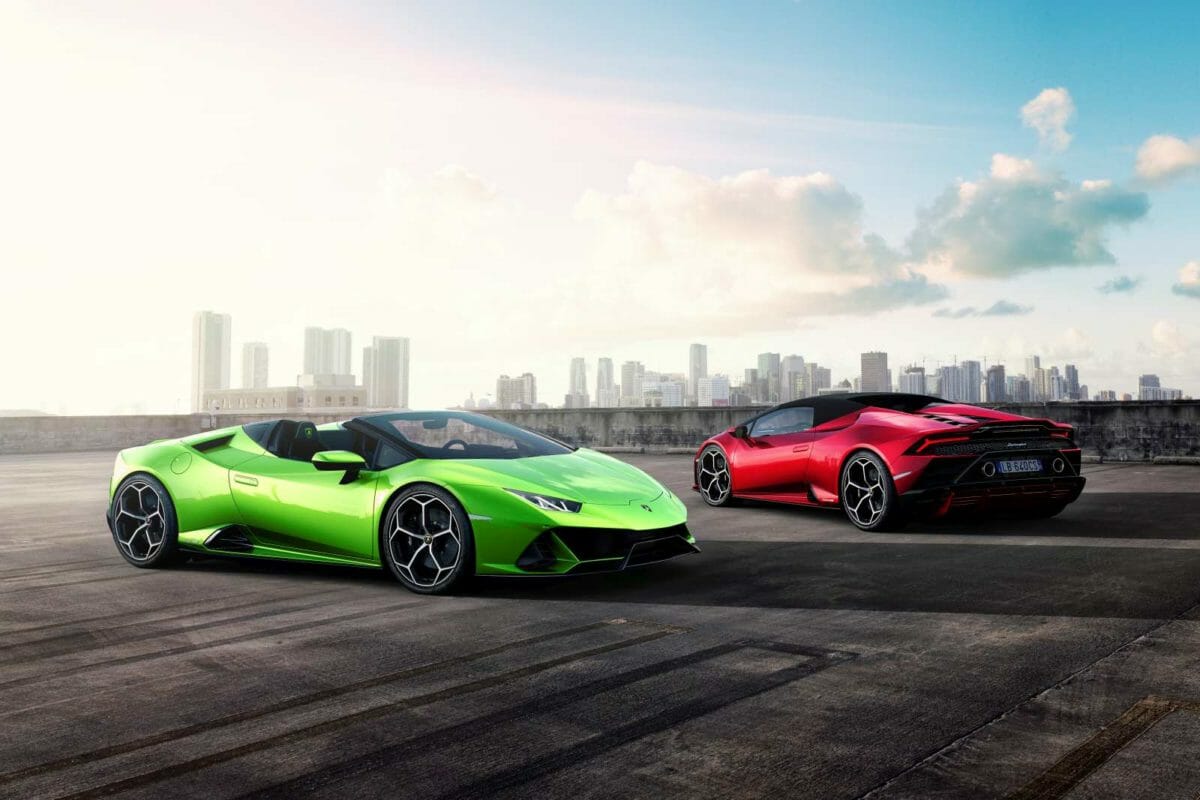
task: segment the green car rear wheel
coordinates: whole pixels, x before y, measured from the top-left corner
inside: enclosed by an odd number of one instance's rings
[[[174,505],[168,492],[161,482],[149,475],[138,473],[125,478],[116,491],[111,504],[112,534],[118,550],[128,563],[141,568],[156,568],[173,565],[178,559],[178,523]]]

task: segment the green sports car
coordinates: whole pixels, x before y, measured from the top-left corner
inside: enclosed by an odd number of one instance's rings
[[[162,567],[177,560],[186,552],[385,568],[409,589],[421,593],[444,593],[471,575],[541,576],[619,570],[699,551],[687,527],[684,502],[644,472],[600,452],[579,449],[486,416],[456,411],[404,412],[367,415],[323,425],[283,419],[246,424],[123,450],[117,455],[110,487],[108,524],[121,556],[137,567]]]

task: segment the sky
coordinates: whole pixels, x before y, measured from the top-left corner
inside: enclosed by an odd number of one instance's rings
[[[1135,392],[1142,371],[1200,397],[1200,7],[1193,3],[532,2],[346,3],[0,2],[0,273],[4,281],[0,406],[79,414],[188,411],[192,313],[205,308],[233,315],[232,386],[239,386],[241,343],[267,342],[272,386],[295,383],[306,325],[349,328],[356,352],[376,334],[411,338],[411,405],[438,408],[493,393],[497,374],[535,373],[542,402],[561,403],[572,356],[587,358],[591,381],[598,357],[642,361],[650,371],[684,372],[691,341],[709,345],[709,370],[739,376],[759,352],[797,353],[853,379],[863,350],[886,350],[894,367],[972,359],[1019,368],[1028,354],[1052,364],[1076,363],[1088,388]]]

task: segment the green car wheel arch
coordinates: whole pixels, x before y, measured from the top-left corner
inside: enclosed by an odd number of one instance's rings
[[[109,526],[121,554],[137,566],[162,566],[187,553],[288,560],[386,569],[409,589],[423,593],[448,592],[473,575],[544,576],[620,570],[697,552],[682,501],[646,473],[603,453],[577,448],[486,416],[457,411],[403,411],[368,415],[322,425],[286,419],[249,423],[123,450],[117,456],[110,485]],[[158,541],[163,536],[153,555],[137,558],[148,536]],[[148,519],[131,550],[124,546],[142,519]],[[145,475],[136,490],[126,481]]]

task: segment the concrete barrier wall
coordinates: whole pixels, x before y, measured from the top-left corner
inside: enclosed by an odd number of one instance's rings
[[[1086,455],[1104,459],[1144,461],[1159,458],[1200,458],[1200,401],[1164,402],[1007,404],[1000,407],[1028,416],[1048,418],[1074,424]],[[625,409],[553,409],[487,412],[494,416],[581,446],[656,451],[692,449],[711,433],[723,430],[763,410],[759,408],[629,408]],[[193,415],[173,415],[0,417],[0,455],[62,451],[114,450],[162,438],[172,438],[213,428],[271,418],[278,415]],[[318,423],[344,418],[336,414],[306,417]]]
[[[1145,461],[1168,457],[1200,458],[1200,401],[1149,402],[1001,404],[993,406],[1026,416],[1071,423],[1086,455],[1109,460]],[[576,444],[592,447],[600,446],[643,449],[695,448],[708,434],[725,429],[759,412],[761,408],[688,408],[684,409],[619,409],[494,411],[489,414]]]

